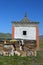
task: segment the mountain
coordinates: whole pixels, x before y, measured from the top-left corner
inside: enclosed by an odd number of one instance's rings
[[[13,36],[9,33],[0,33],[0,39],[11,39],[12,37]]]
[[[43,40],[43,35],[41,35],[39,36],[40,40]]]

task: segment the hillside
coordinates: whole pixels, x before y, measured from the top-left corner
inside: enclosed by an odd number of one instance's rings
[[[11,39],[12,37],[10,33],[0,33],[0,39]]]
[[[43,35],[41,35],[39,36],[40,40],[43,40]]]

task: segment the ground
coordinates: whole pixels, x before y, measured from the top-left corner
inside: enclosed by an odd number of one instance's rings
[[[5,56],[0,56],[0,65],[43,65],[43,46],[43,41],[41,39],[40,44],[40,49],[42,49],[42,50],[38,51],[37,52],[37,56],[35,57],[33,57],[29,56],[31,57],[26,57],[14,56],[7,57]]]

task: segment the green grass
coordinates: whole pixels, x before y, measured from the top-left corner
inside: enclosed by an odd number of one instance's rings
[[[26,57],[14,56],[7,57],[5,56],[0,56],[0,65],[43,65],[43,52],[41,51],[39,52],[38,53],[36,57]]]

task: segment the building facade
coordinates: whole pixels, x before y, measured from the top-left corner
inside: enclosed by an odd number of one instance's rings
[[[39,22],[31,22],[27,17],[26,15],[22,20],[18,22],[19,21],[12,21],[12,39],[21,40],[22,40],[35,41],[37,51],[39,48]]]

